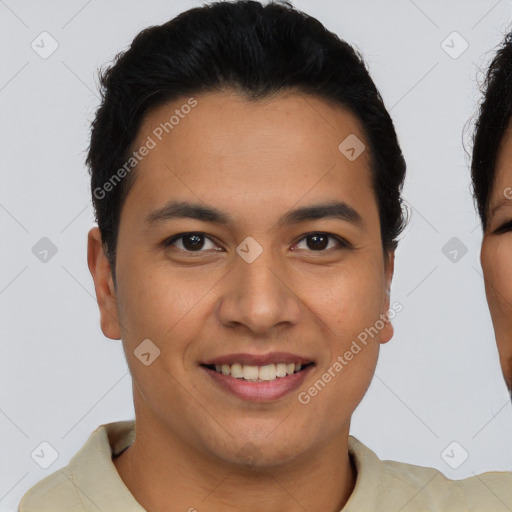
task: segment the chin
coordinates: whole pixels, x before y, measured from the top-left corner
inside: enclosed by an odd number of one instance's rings
[[[512,364],[511,362],[508,369],[504,370],[504,376],[505,382],[507,386],[509,393],[512,393],[512,370],[510,367]]]
[[[262,471],[269,468],[282,466],[287,464],[294,460],[304,449],[303,447],[290,445],[283,446],[282,442],[273,441],[268,439],[261,438],[253,441],[247,440],[241,440],[236,443],[232,443],[228,450],[223,450],[220,454],[218,449],[214,451],[216,456],[223,459],[226,463],[245,468],[252,471],[260,469]]]
[[[509,392],[510,393],[512,394],[512,359],[503,360],[502,358],[501,362],[501,366],[503,374],[504,379]]]

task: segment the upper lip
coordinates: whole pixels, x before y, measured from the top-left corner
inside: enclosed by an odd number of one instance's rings
[[[203,362],[200,364],[207,365],[213,365],[232,364],[237,363],[247,365],[263,366],[270,364],[286,363],[288,364],[292,363],[305,365],[306,364],[314,362],[312,359],[306,358],[295,354],[284,352],[270,352],[272,353],[262,354],[238,353],[228,354],[213,358]]]

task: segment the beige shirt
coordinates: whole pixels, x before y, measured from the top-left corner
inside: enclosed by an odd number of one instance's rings
[[[512,472],[493,472],[457,481],[448,479],[436,469],[389,461],[382,461],[368,448],[355,438],[349,436],[349,451],[355,462],[357,470],[356,486],[349,500],[341,512],[431,512],[444,511],[457,512],[461,511],[510,512],[512,508]],[[135,436],[135,421],[120,421],[102,425],[95,430],[84,445],[70,461],[67,466],[46,477],[26,492],[19,505],[19,512],[145,512],[122,481],[111,459],[134,442]]]

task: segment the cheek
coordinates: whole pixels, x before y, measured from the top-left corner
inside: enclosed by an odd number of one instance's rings
[[[134,258],[129,261],[119,263],[119,286],[120,320],[126,332],[124,339],[131,344],[135,344],[146,338],[153,340],[161,348],[168,348],[169,340],[173,340],[172,346],[176,348],[181,338],[185,341],[193,336],[198,327],[197,316],[201,314],[202,308],[211,286],[207,278],[203,280],[198,278],[188,279],[186,273],[177,269],[172,269],[163,265],[148,265],[147,260]],[[177,333],[189,333],[181,336]]]
[[[317,304],[322,303],[323,310],[330,312],[332,318],[340,330],[340,334],[346,334],[348,330],[355,334],[360,330],[373,325],[379,316],[384,299],[384,279],[382,274],[377,271],[372,272],[370,267],[360,272],[352,270],[343,272],[329,280],[325,287],[329,292],[317,297]]]
[[[512,234],[507,234],[493,240],[484,241],[482,248],[482,257],[481,261],[484,274],[487,295],[490,307],[505,313],[512,314]],[[512,324],[512,315],[510,319]]]

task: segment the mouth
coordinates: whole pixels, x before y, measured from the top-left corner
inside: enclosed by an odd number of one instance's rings
[[[259,402],[275,400],[292,392],[302,385],[307,375],[316,366],[316,362],[296,355],[284,353],[274,353],[263,356],[246,354],[232,354],[201,363],[200,366],[219,387],[216,388],[242,399]]]
[[[203,367],[225,376],[229,376],[236,379],[240,379],[249,382],[270,382],[276,379],[281,379],[303,371],[307,368],[315,364],[311,362],[305,364],[297,363],[283,363],[273,363],[261,366],[238,363],[228,364],[202,364]]]

